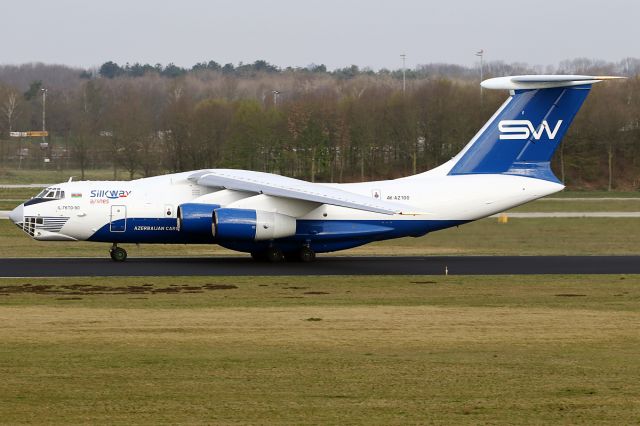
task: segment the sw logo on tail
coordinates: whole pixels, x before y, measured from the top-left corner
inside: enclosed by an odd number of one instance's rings
[[[532,135],[534,140],[540,140],[545,131],[549,140],[554,140],[559,130],[563,120],[558,120],[553,130],[550,129],[549,123],[544,119],[537,130],[530,120],[501,120],[498,125],[500,133],[499,139],[504,140],[527,140]]]

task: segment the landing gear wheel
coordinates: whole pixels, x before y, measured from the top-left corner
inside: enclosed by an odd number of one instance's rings
[[[123,262],[125,261],[127,257],[127,253],[125,249],[119,247],[115,247],[110,250],[110,255],[112,260],[118,262]]]
[[[275,247],[271,247],[267,249],[266,253],[266,257],[269,262],[274,263],[282,262],[284,260],[284,256],[283,252],[279,249]]]
[[[314,251],[308,247],[304,247],[300,250],[299,255],[299,260],[306,263],[309,262],[313,262],[315,259],[316,255]]]

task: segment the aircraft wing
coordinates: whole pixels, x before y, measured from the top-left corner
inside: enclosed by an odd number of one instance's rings
[[[419,214],[410,206],[379,200],[333,187],[268,173],[251,171],[228,169],[216,169],[199,171],[190,176],[189,179],[203,186],[249,192],[277,197],[314,202],[385,214]]]

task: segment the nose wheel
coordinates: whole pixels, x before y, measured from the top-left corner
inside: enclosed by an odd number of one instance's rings
[[[114,244],[112,248],[110,250],[110,255],[112,260],[118,262],[123,262],[127,259],[127,254],[126,250]]]

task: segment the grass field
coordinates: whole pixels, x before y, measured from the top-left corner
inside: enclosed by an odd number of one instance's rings
[[[640,278],[634,276],[424,277],[154,278],[101,279],[87,278],[8,280],[0,281],[0,374],[0,418],[2,423],[76,423],[143,424],[173,423],[316,424],[550,424],[631,424],[640,421],[640,334]]]
[[[585,200],[575,201],[569,198],[547,198],[538,200],[510,210],[506,213],[513,212],[636,212],[640,211],[640,198],[631,198],[624,200],[601,200],[595,199],[592,201]]]
[[[50,169],[30,170],[32,169],[0,169],[0,184],[48,184],[68,181],[69,177],[73,176],[75,181],[80,179],[81,173],[79,169],[60,170]],[[91,169],[85,171],[85,180],[113,180],[113,169],[99,169],[95,170]],[[128,180],[129,175],[127,171],[118,170],[118,180]]]
[[[37,188],[0,188],[0,200],[3,202],[9,202],[6,200],[12,200],[14,204],[12,205],[14,206],[24,201],[29,199],[39,193],[43,189]]]

